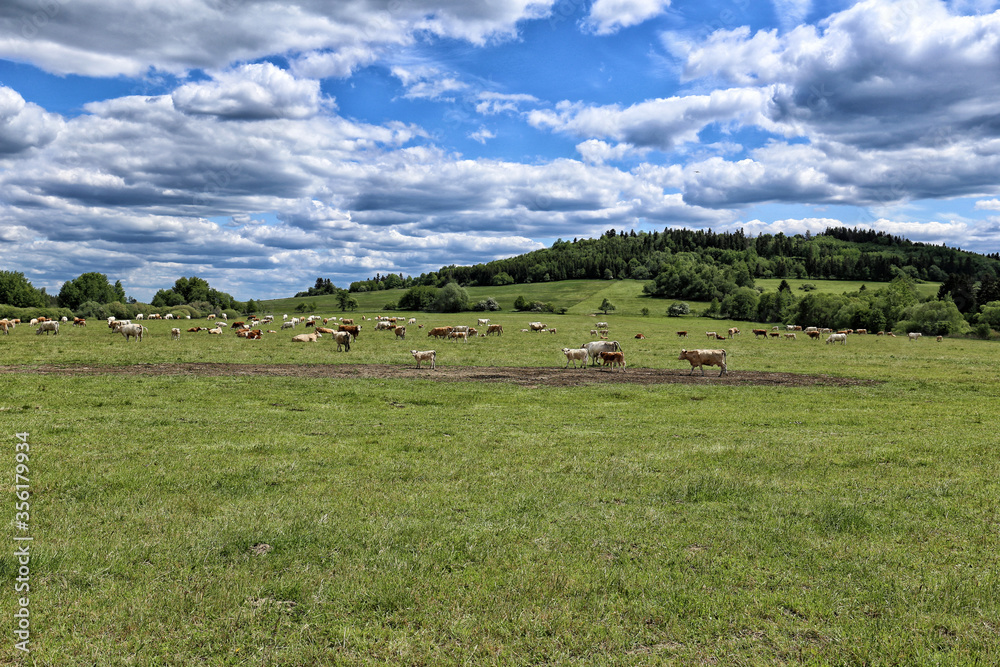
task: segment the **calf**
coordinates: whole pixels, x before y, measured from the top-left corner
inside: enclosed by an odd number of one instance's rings
[[[586,367],[588,356],[587,350],[583,348],[574,349],[568,348],[563,348],[562,351],[567,358],[567,362],[565,368],[567,368],[572,360],[575,369],[577,361],[581,361],[584,368]]]
[[[430,361],[431,369],[435,368],[436,351],[432,350],[423,351],[411,350],[411,353],[417,363],[417,368],[420,368],[421,361]]]
[[[611,366],[613,371],[614,366],[621,366],[623,373],[625,370],[626,364],[624,358],[624,353],[620,351],[616,352],[601,352],[600,356],[603,362],[603,366]]]

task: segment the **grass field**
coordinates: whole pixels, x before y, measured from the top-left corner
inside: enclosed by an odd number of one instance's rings
[[[404,342],[366,327],[350,353],[337,353],[327,340],[296,346],[287,330],[255,342],[193,333],[171,342],[168,322],[151,322],[147,339],[132,344],[96,325],[46,337],[22,327],[0,341],[6,371],[0,421],[6,428],[7,498],[14,496],[15,433],[29,433],[31,653],[20,656],[8,631],[0,663],[46,665],[679,664],[994,665],[1000,652],[1000,594],[997,436],[1000,348],[986,341],[851,337],[846,346],[740,337],[707,345],[703,332],[733,325],[715,320],[608,315],[612,336],[621,341],[631,368],[689,369],[676,359],[679,347],[725,347],[731,375],[766,370],[875,380],[854,386],[721,385],[710,376],[690,383],[639,387],[617,372],[618,384],[570,387],[434,381],[434,371],[416,380],[287,377],[41,373],[55,366],[92,368],[197,363],[414,365],[408,350],[435,348],[441,365],[563,367],[561,348],[586,342],[596,319],[575,308],[623,284],[601,282],[565,315],[489,314],[506,329],[503,337],[445,344],[412,329]],[[14,619],[18,568],[13,522],[0,562],[6,594],[0,597],[0,614]],[[477,314],[415,315],[425,325],[474,323]],[[534,318],[546,321],[557,334],[520,333]],[[684,343],[673,332],[682,328],[692,332]]]

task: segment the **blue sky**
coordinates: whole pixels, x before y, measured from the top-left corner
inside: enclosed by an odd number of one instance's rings
[[[0,262],[55,294],[63,282],[90,270],[105,273],[141,301],[183,276],[197,275],[240,299],[289,296],[325,276],[341,286],[387,271],[415,275],[449,264],[472,264],[537,249],[557,238],[593,237],[608,229],[705,228],[793,234],[847,224],[986,253],[1000,250],[1000,2],[980,0],[751,1],[611,0],[350,0],[265,0],[253,3],[188,0],[147,9],[131,0],[7,0],[0,9]]]

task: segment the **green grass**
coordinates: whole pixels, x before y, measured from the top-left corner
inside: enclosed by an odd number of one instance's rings
[[[799,289],[802,284],[814,284],[818,293],[840,294],[857,292],[863,285],[869,290],[875,290],[890,283],[867,281],[843,281],[800,279],[785,278],[795,294],[800,297],[810,293]],[[936,296],[941,283],[931,282],[921,282],[916,285],[917,292],[923,297]],[[755,279],[755,285],[767,291],[776,291],[783,279]]]
[[[8,433],[7,498],[13,497],[14,432],[30,432],[32,665],[444,664],[991,664],[999,650],[1000,596],[996,425],[1000,412],[1000,348],[991,341],[851,337],[846,347],[807,341],[761,341],[746,334],[725,343],[732,369],[816,373],[878,379],[879,384],[851,386],[608,385],[566,388],[398,380],[265,377],[4,375],[0,419]],[[45,338],[22,327],[0,341],[4,364],[121,365],[185,361],[252,363],[412,363],[408,350],[431,347],[423,332],[402,341],[365,329],[351,353],[335,353],[327,343],[292,345],[288,330],[255,342],[193,333],[171,342],[167,322],[152,322],[148,339],[132,344],[94,325]],[[595,317],[572,313],[547,317],[557,334],[521,334],[529,314],[490,314],[507,329],[503,338],[433,344],[444,364],[563,366],[559,347],[588,340]],[[682,369],[677,348],[705,346],[704,331],[726,329],[726,321],[608,316],[632,366]],[[17,566],[10,547],[0,555],[1,585],[13,592]],[[474,322],[466,315],[416,315],[428,324]],[[14,594],[0,596],[0,614],[13,619]],[[10,634],[0,661],[13,662]],[[672,332],[690,329],[686,343]]]

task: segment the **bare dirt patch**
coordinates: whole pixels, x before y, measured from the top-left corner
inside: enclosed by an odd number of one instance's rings
[[[785,386],[861,386],[877,384],[874,380],[823,375],[811,375],[775,372],[732,371],[720,378],[715,370],[705,375],[689,375],[687,370],[673,369],[630,368],[626,371],[595,368],[495,367],[449,366],[439,365],[434,371],[427,367],[371,364],[235,364],[213,363],[164,363],[123,366],[74,365],[0,366],[0,374],[20,373],[70,375],[130,375],[139,376],[180,375],[222,377],[286,377],[352,379],[418,379],[445,382],[497,382],[528,386],[547,386],[568,387],[610,383],[645,385],[667,384]]]

